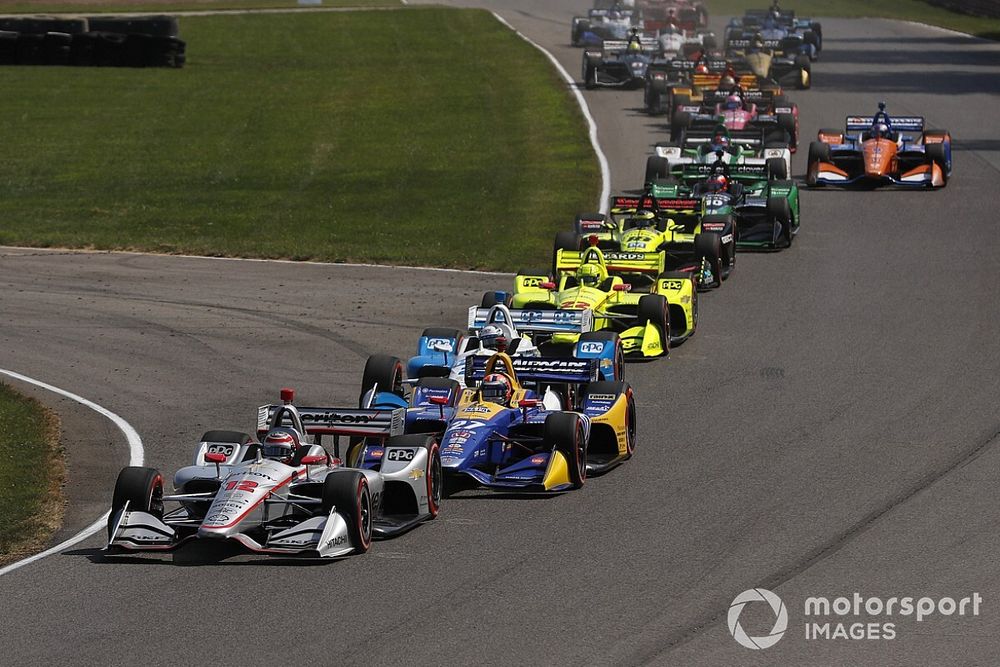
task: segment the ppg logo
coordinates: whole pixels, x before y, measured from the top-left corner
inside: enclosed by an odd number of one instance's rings
[[[580,352],[587,354],[598,354],[604,351],[604,343],[596,342],[585,342],[580,344]]]
[[[411,461],[415,455],[415,450],[411,449],[390,449],[387,458],[390,461]]]

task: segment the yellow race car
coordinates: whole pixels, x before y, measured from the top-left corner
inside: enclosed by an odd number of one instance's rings
[[[573,255],[566,254],[558,265],[555,279],[540,272],[517,274],[515,281],[515,293],[510,297],[511,312],[519,319],[530,321],[535,318],[547,320],[586,323],[587,330],[610,330],[619,334],[626,358],[653,358],[667,355],[672,341],[682,340],[693,333],[697,317],[697,303],[694,282],[688,274],[663,274],[658,272],[655,253],[631,253],[636,256],[630,260],[627,253],[616,253],[615,265],[609,265],[604,252],[596,247],[590,247]],[[645,293],[638,293],[615,272],[624,261],[645,265],[656,277]],[[575,344],[583,329],[574,331],[568,328],[553,333],[548,345]],[[504,293],[486,293],[484,300],[505,298]]]

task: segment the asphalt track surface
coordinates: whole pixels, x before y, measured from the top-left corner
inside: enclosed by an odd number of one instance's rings
[[[302,567],[245,557],[187,567],[187,557],[142,557],[112,562],[100,558],[101,536],[0,578],[0,642],[3,664],[215,664],[287,662],[322,664],[997,664],[1000,660],[1000,540],[997,529],[1000,488],[1000,269],[996,225],[1000,160],[1000,47],[926,27],[883,21],[824,20],[825,47],[811,91],[796,94],[806,138],[885,98],[891,112],[923,115],[956,137],[955,179],[941,192],[804,192],[802,233],[789,252],[740,255],[737,270],[722,290],[704,296],[698,334],[665,361],[628,368],[639,402],[639,446],[633,461],[577,492],[543,500],[469,495],[448,500],[439,519],[355,559]],[[128,255],[6,250],[0,253],[0,365],[81,394],[127,418],[145,439],[147,463],[168,473],[189,462],[196,437],[206,428],[253,428],[254,406],[275,399],[278,386],[295,386],[304,402],[352,403],[364,358],[371,352],[408,353],[424,325],[463,325],[465,308],[485,289],[509,285],[504,276]],[[852,595],[984,597],[979,617],[825,619],[896,622],[895,640],[804,640],[804,597]],[[118,431],[95,414],[36,393],[63,413],[74,498],[66,529],[79,528],[107,509],[115,474],[129,454]],[[618,189],[638,186],[645,156],[664,128],[640,113],[638,92],[587,92]],[[752,652],[735,644],[726,629],[726,612],[735,594],[757,585],[777,592],[789,607],[789,631],[774,648]],[[483,1],[577,72],[580,53],[567,46],[569,18],[584,2]],[[767,633],[773,620],[752,604],[741,621],[751,635]],[[804,150],[795,159],[796,173],[804,171]]]

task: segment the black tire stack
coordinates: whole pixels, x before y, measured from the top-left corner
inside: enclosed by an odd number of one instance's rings
[[[83,18],[25,17],[0,18],[0,65],[39,65],[129,67],[183,67],[186,59],[186,43],[178,37],[179,26],[176,17],[164,16],[137,17],[96,16]]]

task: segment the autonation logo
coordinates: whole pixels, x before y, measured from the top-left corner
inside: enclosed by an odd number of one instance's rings
[[[899,596],[888,597],[868,596],[855,592],[849,597],[843,596],[831,598],[811,595],[805,599],[803,611],[804,623],[804,636],[806,640],[892,640],[897,638],[900,622],[903,618],[922,622],[932,617],[979,616],[983,597],[977,592],[962,598]],[[759,587],[741,592],[731,603],[727,617],[729,633],[741,645],[750,649],[766,649],[778,643],[788,630],[789,620],[787,608],[781,598],[771,591]],[[745,607],[754,602],[767,603],[774,615],[774,624],[769,633],[759,636],[751,636],[745,631],[740,619]],[[845,617],[854,617],[849,623]]]

